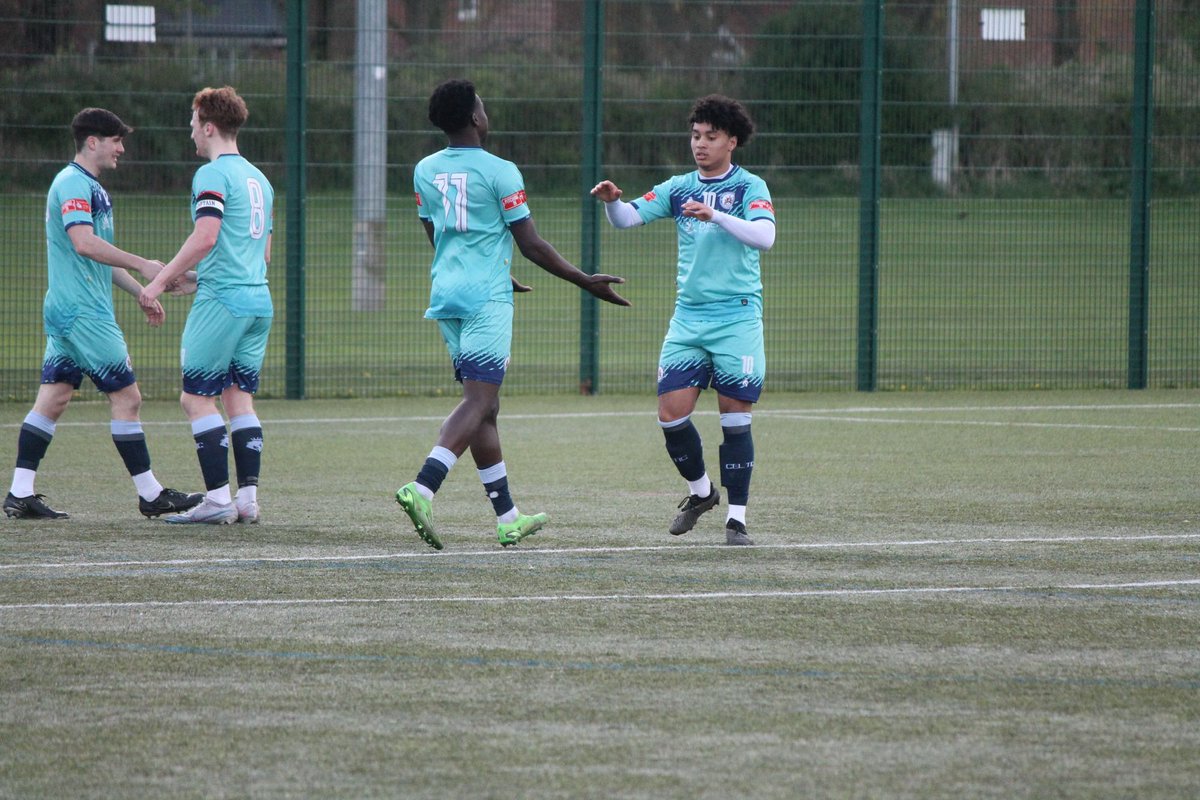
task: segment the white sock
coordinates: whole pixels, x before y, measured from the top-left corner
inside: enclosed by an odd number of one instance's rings
[[[241,504],[253,503],[257,501],[257,485],[251,486],[238,487],[236,499]]]
[[[429,488],[418,482],[414,484],[418,493],[427,500],[432,501],[434,497],[434,492]]]
[[[34,480],[36,475],[36,471],[17,467],[14,470],[10,492],[14,497],[23,498],[34,494]]]
[[[746,505],[731,505],[728,506],[727,517],[727,521],[731,520],[735,520],[745,525],[746,517]]]
[[[498,518],[498,522],[502,524],[505,523],[509,523],[515,521],[519,516],[519,512],[515,504],[513,508]]]
[[[215,504],[224,505],[228,505],[232,502],[232,498],[229,485],[227,484],[217,489],[206,492],[206,498]]]
[[[148,470],[135,476],[131,476],[139,495],[143,499],[151,501],[157,498],[164,488],[161,483],[157,480],[152,471]]]
[[[708,475],[704,474],[700,479],[693,481],[687,481],[689,493],[702,498],[708,497],[711,492],[712,488],[712,482]]]

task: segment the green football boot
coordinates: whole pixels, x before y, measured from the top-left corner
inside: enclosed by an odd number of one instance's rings
[[[497,533],[500,544],[505,547],[516,544],[523,539],[534,534],[542,528],[548,520],[547,514],[542,513],[531,515],[519,515],[517,519],[509,523],[499,523],[497,527]]]
[[[432,521],[432,503],[417,491],[416,484],[412,482],[400,488],[396,493],[396,499],[412,522],[419,537],[436,550],[442,550],[443,546],[434,529]]]

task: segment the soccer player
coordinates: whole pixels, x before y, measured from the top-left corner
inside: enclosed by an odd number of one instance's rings
[[[521,515],[511,496],[497,425],[500,387],[509,363],[513,312],[513,289],[525,289],[509,276],[514,239],[522,255],[552,275],[572,283],[604,301],[623,306],[631,305],[612,288],[625,279],[604,274],[588,275],[570,263],[537,233],[528,204],[522,176],[517,166],[482,149],[490,127],[483,102],[470,81],[452,79],[437,86],[429,100],[428,119],[448,136],[448,147],[423,159],[415,168],[414,183],[418,214],[434,249],[430,303],[424,317],[437,321],[462,390],[462,400],[443,423],[437,442],[413,481],[398,490],[395,497],[412,521],[419,537],[436,550],[444,548],[432,522],[432,499],[457,460],[468,447],[497,518],[497,535],[501,546],[509,546],[538,531],[547,522],[547,514]]]
[[[48,288],[42,309],[47,342],[42,367],[41,383],[32,410],[26,415],[18,437],[18,451],[11,487],[2,505],[8,518],[66,518],[69,514],[53,510],[34,489],[36,473],[54,435],[57,423],[85,375],[109,398],[111,415],[110,433],[138,492],[140,513],[149,517],[187,510],[200,502],[201,494],[187,494],[163,487],[153,473],[144,432],[139,417],[141,397],[122,332],[115,320],[112,285],[137,297],[142,286],[130,273],[137,272],[149,280],[160,272],[162,265],[114,247],[113,208],[110,197],[97,178],[106,170],[115,169],[124,149],[124,137],[133,131],[112,111],[85,107],[71,122],[77,155],[54,179],[48,193],[45,220],[48,261]],[[149,325],[157,327],[164,321],[164,312],[158,301],[143,307]]]
[[[140,292],[142,307],[149,307],[170,282],[194,267],[200,283],[183,331],[181,348],[182,384],[181,404],[190,422],[206,490],[203,501],[188,512],[165,517],[172,524],[258,523],[260,514],[257,493],[263,444],[262,426],[253,406],[274,311],[266,275],[271,252],[274,189],[263,173],[239,153],[236,135],[249,116],[245,102],[232,87],[204,88],[193,97],[190,126],[198,157],[208,160],[196,171],[192,184],[193,231],[161,273]],[[228,450],[232,446],[238,486],[236,497],[230,496]],[[217,405],[218,396],[229,419],[229,431]]]
[[[678,536],[692,529],[701,515],[719,504],[720,496],[705,468],[701,438],[691,419],[701,391],[710,386],[716,390],[723,438],[719,450],[721,482],[728,492],[727,545],[752,545],[745,526],[754,451],[751,429],[752,406],[761,395],[765,373],[759,253],[772,247],[775,237],[774,211],[766,182],[732,162],[735,150],[748,144],[754,132],[753,122],[739,101],[713,94],[696,101],[689,117],[692,154],[698,170],[670,178],[629,204],[621,200],[622,190],[607,179],[596,186],[591,193],[605,203],[606,216],[615,228],[624,229],[671,217],[678,231],[677,300],[661,351],[658,372],[658,417],[668,452],[689,490],[668,530]]]

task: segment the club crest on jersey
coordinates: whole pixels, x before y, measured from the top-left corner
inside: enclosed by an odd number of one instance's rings
[[[749,210],[764,209],[774,214],[774,210],[771,201],[763,199],[750,202]]]
[[[736,200],[735,192],[724,192],[719,195],[717,202],[718,208],[724,212],[729,212],[733,207]]]
[[[526,192],[522,189],[501,199],[503,210],[508,211],[512,210],[526,203],[527,199]]]

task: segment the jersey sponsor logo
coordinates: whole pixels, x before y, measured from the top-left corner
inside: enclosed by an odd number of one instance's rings
[[[642,199],[648,202],[653,202],[656,198],[656,192],[650,191],[643,195]]]
[[[521,189],[514,193],[502,198],[502,206],[504,211],[510,211],[526,203],[527,197],[525,190]]]
[[[81,198],[69,199],[61,205],[61,213],[64,215],[74,212],[80,212],[91,213],[91,204],[86,200]]]
[[[417,207],[422,207],[422,201],[421,196],[419,192],[414,192]]]
[[[774,210],[771,201],[763,199],[751,201],[750,206],[749,205],[750,210],[765,209],[773,214]]]

